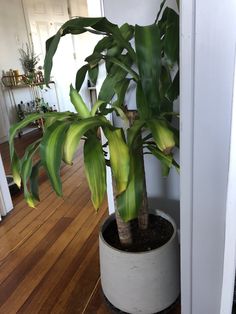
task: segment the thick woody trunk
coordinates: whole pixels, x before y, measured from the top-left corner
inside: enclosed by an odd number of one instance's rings
[[[114,179],[112,183],[113,185],[113,194],[115,206],[115,210],[116,222],[117,226],[118,234],[122,247],[129,247],[132,243],[133,242],[132,239],[131,227],[129,222],[124,222],[121,217],[118,211],[116,201],[116,192],[115,194],[116,188],[115,184]]]
[[[132,238],[131,227],[129,222],[124,222],[120,216],[120,215],[117,209],[115,213],[116,217],[116,220],[118,231],[119,238],[122,246],[125,247],[129,247],[132,243]]]
[[[138,219],[139,227],[142,230],[146,230],[148,227],[148,217],[149,219],[148,206],[147,194],[146,187],[146,181],[144,176],[144,185],[143,198],[142,205],[139,211]]]

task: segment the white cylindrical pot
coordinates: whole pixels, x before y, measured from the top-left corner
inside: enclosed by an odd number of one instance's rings
[[[107,299],[117,308],[125,312],[136,314],[152,314],[165,309],[175,302],[179,295],[180,291],[179,246],[176,225],[172,218],[168,215],[158,210],[151,213],[159,215],[169,221],[172,225],[174,230],[172,236],[168,242],[159,248],[149,251],[140,253],[126,252],[116,249],[107,244],[103,237],[103,232],[111,221],[115,219],[114,214],[109,217],[102,226],[99,237],[100,264],[102,289]]]

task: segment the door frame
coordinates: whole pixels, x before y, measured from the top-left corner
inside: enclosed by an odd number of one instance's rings
[[[2,161],[1,154],[0,155],[0,219],[1,221],[1,216],[5,216],[7,213],[13,209],[13,205],[9,190],[7,183],[6,176]]]
[[[235,188],[235,162],[230,164],[230,154],[236,154],[232,144],[230,153],[230,137],[235,127],[231,119],[233,99],[234,64],[235,52],[236,4],[231,0],[226,3],[211,1],[182,0],[180,6],[180,64],[180,82],[181,148],[180,156],[181,166],[180,186],[181,194],[181,233],[181,313],[186,314],[212,313],[219,314],[228,314],[232,306],[235,265],[235,249],[228,248],[236,243],[236,228],[232,225],[235,220],[236,197],[231,193]],[[214,15],[207,14],[214,9]]]

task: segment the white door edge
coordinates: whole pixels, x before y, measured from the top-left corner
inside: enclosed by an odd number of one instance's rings
[[[235,273],[236,263],[236,230],[235,226],[236,218],[236,158],[236,61],[235,63],[234,84],[233,101],[232,110],[231,133],[230,157],[229,164],[228,184],[227,193],[226,211],[225,232],[225,247],[224,258],[223,275],[223,279],[221,301],[221,307],[220,314],[226,314],[231,313],[232,309],[233,296],[234,290]]]

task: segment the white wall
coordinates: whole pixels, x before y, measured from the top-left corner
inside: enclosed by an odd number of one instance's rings
[[[5,216],[8,212],[12,210],[13,206],[13,205],[8,187],[4,169],[2,161],[1,154],[0,155],[0,219],[1,221],[1,216]]]
[[[145,157],[145,166],[147,182],[147,188],[150,208],[158,208],[168,211],[176,220],[178,224],[179,221],[179,176],[174,169],[172,169],[168,178],[161,178],[161,171],[159,161],[154,157],[149,155]],[[161,1],[153,0],[144,1],[132,0],[127,1],[125,0],[114,1],[108,0],[104,0],[104,16],[113,22],[120,25],[126,22],[132,24],[147,25],[153,23],[156,17]],[[167,5],[176,8],[176,4],[174,0],[172,1],[167,1]],[[129,100],[131,103],[129,107],[133,107],[134,97],[131,96]]]
[[[19,54],[18,49],[21,48],[23,43],[27,42],[27,35],[24,17],[21,4],[21,0],[12,0],[10,1],[0,0],[0,36],[1,40],[0,63],[0,76],[2,76],[2,71],[6,71],[10,69],[17,69],[21,70],[21,67],[19,59]],[[8,132],[9,124],[9,120],[10,122],[14,121],[15,109],[12,105],[8,97],[8,94],[3,87],[0,93],[0,103],[3,117],[0,118],[1,127],[0,128],[0,138],[5,139]]]

